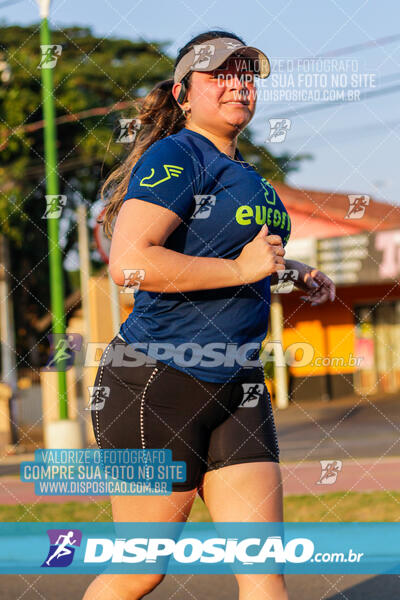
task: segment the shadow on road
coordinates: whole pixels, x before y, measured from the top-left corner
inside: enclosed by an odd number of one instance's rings
[[[347,588],[340,587],[342,589],[333,595],[326,597],[326,600],[384,600],[394,600],[400,597],[400,575],[385,575],[373,576],[366,580]]]

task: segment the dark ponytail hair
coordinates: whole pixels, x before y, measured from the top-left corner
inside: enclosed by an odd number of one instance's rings
[[[172,94],[172,88],[174,84],[173,78],[162,81],[155,85],[143,100],[137,102],[137,114],[135,118],[141,124],[132,148],[124,162],[119,166],[108,176],[101,189],[101,197],[104,202],[107,195],[107,202],[103,220],[103,227],[106,235],[111,239],[113,222],[121,207],[128,185],[132,168],[147,149],[155,142],[163,138],[176,133],[184,127],[186,122],[186,117]],[[235,34],[222,30],[214,30],[198,34],[179,50],[174,66],[174,69],[183,56],[189,52],[194,46],[219,37],[231,37],[245,44],[243,40]],[[190,89],[191,73],[185,77],[186,88]]]

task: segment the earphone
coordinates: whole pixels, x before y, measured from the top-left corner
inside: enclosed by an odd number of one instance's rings
[[[187,92],[186,83],[184,79],[179,83],[181,83],[181,87],[177,100],[178,104],[180,104],[184,102]]]

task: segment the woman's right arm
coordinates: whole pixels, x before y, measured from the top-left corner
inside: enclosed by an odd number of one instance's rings
[[[124,270],[144,270],[144,278],[140,285],[140,289],[153,292],[165,292],[169,293],[218,288],[248,284],[260,280],[277,271],[285,268],[284,257],[285,252],[280,237],[276,235],[268,235],[268,230],[265,225],[253,240],[244,246],[240,255],[235,259],[190,256],[164,247],[166,240],[182,221],[177,214],[166,208],[144,201],[133,198],[123,203],[117,217],[112,238],[109,265],[110,274],[116,284],[121,286],[125,284]]]

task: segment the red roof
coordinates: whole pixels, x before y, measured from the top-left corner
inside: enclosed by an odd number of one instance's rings
[[[400,226],[400,206],[374,200],[371,196],[369,203],[365,208],[365,212],[361,218],[345,218],[349,207],[348,195],[331,192],[324,192],[313,190],[297,189],[278,182],[273,182],[273,185],[291,217],[292,227],[291,239],[309,237],[329,237],[357,233],[364,231],[390,230]]]

